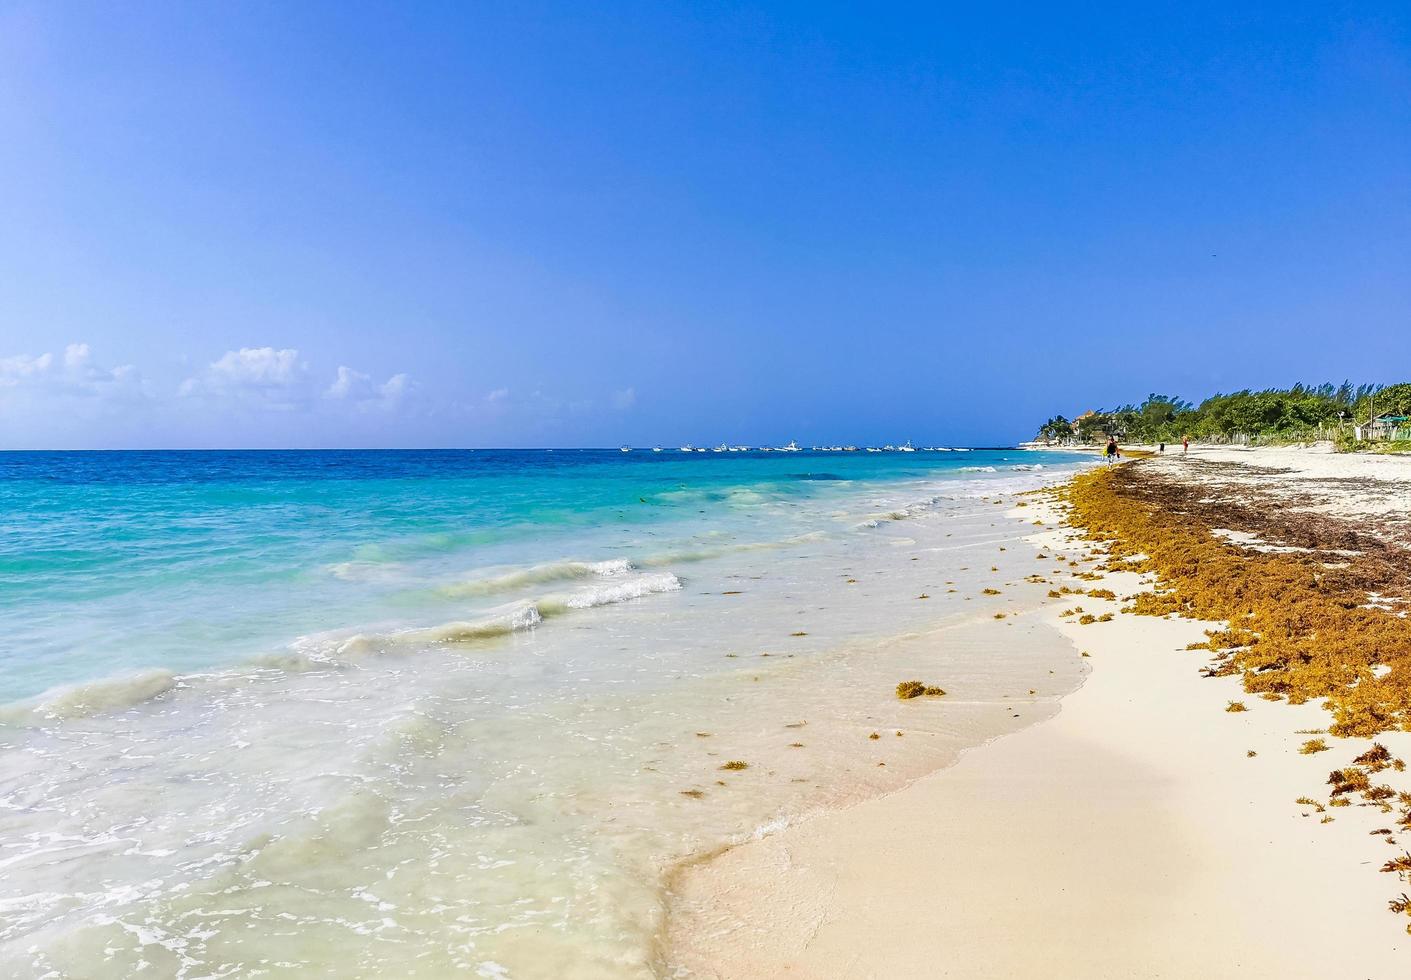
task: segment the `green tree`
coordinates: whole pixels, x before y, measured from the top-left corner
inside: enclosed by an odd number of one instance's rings
[[[1040,427],[1039,435],[1046,443],[1065,442],[1071,439],[1073,435],[1072,425],[1063,415],[1056,415],[1048,420]]]

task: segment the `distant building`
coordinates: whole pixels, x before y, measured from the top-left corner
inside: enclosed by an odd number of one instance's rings
[[[1411,438],[1411,416],[1383,413],[1361,425],[1354,426],[1355,439],[1369,441]]]

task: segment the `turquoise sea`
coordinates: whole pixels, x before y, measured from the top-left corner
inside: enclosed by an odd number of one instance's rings
[[[1014,495],[1083,465],[1072,455],[999,450],[887,452],[664,452],[597,450],[0,453],[0,972],[8,976],[357,976],[614,977],[670,974],[660,935],[670,905],[663,884],[674,863],[805,814],[885,790],[944,763],[966,746],[1042,716],[1081,671],[1031,615],[1043,591],[1022,579],[1036,570]],[[947,680],[945,703],[898,704],[890,688],[911,673]],[[915,735],[879,766],[863,729],[903,726]],[[1020,715],[1008,700],[1020,688],[1039,691]],[[987,598],[978,585],[1001,579],[1013,586]]]

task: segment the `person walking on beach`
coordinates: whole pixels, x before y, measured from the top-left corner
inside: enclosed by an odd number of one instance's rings
[[[1106,458],[1109,464],[1120,457],[1120,451],[1115,436],[1110,436],[1105,452]]]
[[[1183,453],[1188,452],[1189,444],[1189,438],[1184,436],[1183,441]]]

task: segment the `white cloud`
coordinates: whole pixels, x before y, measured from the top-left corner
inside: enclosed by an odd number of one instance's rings
[[[485,401],[492,404],[505,401],[509,397],[510,393],[509,389],[501,387],[490,392],[485,396]]]
[[[288,395],[304,379],[305,367],[297,349],[288,348],[276,350],[272,346],[228,351],[203,372],[184,381],[180,388],[180,394],[187,395],[202,393],[247,393],[270,396],[277,400]]]
[[[47,374],[53,363],[53,356],[48,352],[36,357],[24,354],[0,358],[0,386],[14,387]]]
[[[24,388],[43,393],[86,396],[99,395],[124,395],[129,397],[142,394],[142,380],[136,369],[129,365],[108,369],[94,363],[87,343],[70,343],[60,359],[48,352],[35,356],[24,354],[0,358],[0,388]]]
[[[633,407],[636,403],[636,397],[635,388],[629,387],[621,390],[614,391],[611,397],[611,401],[614,408],[619,411],[625,411]]]
[[[409,375],[402,373],[394,374],[381,384],[376,384],[370,375],[345,366],[340,366],[334,381],[324,393],[326,398],[353,403],[363,407],[377,407],[390,408],[396,405],[413,386]]]
[[[64,362],[67,370],[82,370],[91,364],[91,352],[88,343],[70,343],[65,350]]]
[[[362,391],[371,387],[371,376],[345,366],[340,366],[337,370],[337,375],[335,380],[325,393],[326,397],[337,399],[355,398]]]
[[[390,377],[378,390],[381,397],[384,401],[397,402],[411,387],[411,379],[406,373],[399,373]]]

